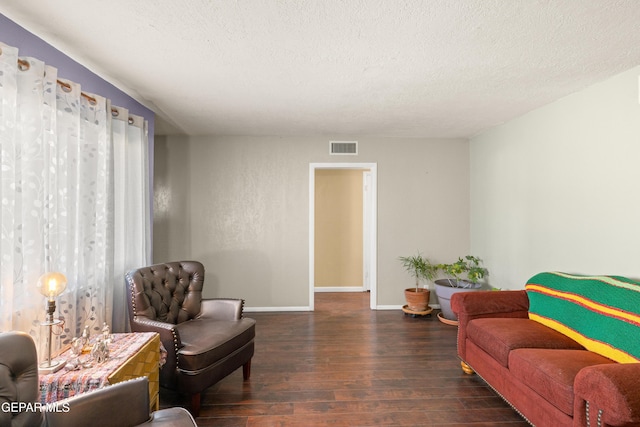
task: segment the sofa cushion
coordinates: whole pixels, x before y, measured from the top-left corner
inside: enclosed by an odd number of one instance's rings
[[[567,349],[583,350],[582,346],[568,337],[537,322],[522,318],[481,318],[470,321],[467,326],[467,338],[490,355],[504,367],[509,367],[509,352],[515,349],[522,348]]]
[[[564,350],[523,348],[512,351],[509,356],[509,369],[513,376],[525,384],[550,403],[569,416],[573,416],[574,395],[573,386],[575,377],[582,368],[593,365],[617,363],[609,359],[587,350]]]
[[[209,319],[195,319],[176,325],[183,347],[178,350],[178,366],[179,370],[195,371],[209,367],[218,361],[230,355],[252,341],[255,336],[255,320],[248,318],[243,318],[239,320],[225,320],[213,321]]]
[[[526,288],[530,302],[529,317],[568,336],[581,344],[587,349],[621,363],[640,363],[640,342],[637,338],[640,334],[640,283],[623,277],[613,276],[580,276],[554,272],[537,274],[528,281]]]

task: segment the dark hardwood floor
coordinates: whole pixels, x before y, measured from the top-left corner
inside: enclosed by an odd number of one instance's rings
[[[202,397],[202,407],[197,421],[200,426],[492,426],[524,427],[529,425],[476,375],[470,376],[463,373],[456,355],[456,327],[442,324],[435,317],[413,318],[398,311],[373,311],[369,309],[369,295],[365,293],[317,293],[315,297],[315,312],[293,313],[246,313],[257,321],[255,350],[250,381],[243,382],[240,369],[206,391]],[[163,390],[161,394],[161,406],[188,406],[188,399]]]

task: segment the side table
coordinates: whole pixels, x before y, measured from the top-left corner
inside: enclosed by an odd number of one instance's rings
[[[129,333],[113,334],[113,340],[110,346],[109,358],[101,364],[94,363],[92,367],[73,371],[60,371],[39,376],[40,386],[40,397],[41,403],[49,403],[119,382],[142,376],[149,377],[149,391],[150,411],[159,409],[159,377],[160,343],[159,335],[154,332],[145,332],[143,333]],[[58,358],[69,359],[73,357],[69,350],[57,356]],[[81,360],[88,360],[90,355],[84,354],[80,356]]]

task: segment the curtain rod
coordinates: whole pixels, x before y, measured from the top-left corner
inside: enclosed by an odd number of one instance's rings
[[[18,59],[18,66],[21,71],[27,71],[30,67],[30,63],[26,60]],[[71,92],[71,85],[58,79],[57,80],[57,84],[59,84],[65,92]],[[95,98],[81,91],[81,96],[88,100],[92,105],[98,104]]]
[[[18,66],[21,71],[26,71],[30,69],[30,64],[27,60],[18,59]],[[57,80],[57,84],[59,84],[65,92],[71,92],[71,85],[58,79]],[[88,100],[92,105],[97,105],[97,100],[93,97],[81,91],[81,96]],[[111,108],[112,116],[116,117],[119,115],[119,111],[115,108]],[[128,121],[130,125],[133,123],[133,119],[130,117]],[[0,52],[1,55],[1,49]]]
[[[22,71],[26,71],[30,69],[30,64],[27,60],[18,59],[18,68]],[[63,91],[68,92],[71,90],[71,85],[58,79],[57,78],[57,83],[62,87]],[[81,91],[81,96],[88,100],[92,105],[97,105],[97,100],[93,97]],[[119,111],[115,108],[112,107],[111,110],[112,116],[116,117],[119,115]],[[128,122],[131,124],[135,121],[129,116]],[[2,50],[0,47],[0,55],[2,54]]]

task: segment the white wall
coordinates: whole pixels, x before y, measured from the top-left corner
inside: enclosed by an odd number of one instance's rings
[[[404,304],[403,289],[412,285],[412,279],[405,273],[397,259],[401,255],[410,255],[420,250],[436,262],[451,261],[469,250],[469,143],[465,140],[392,139],[321,137],[284,138],[271,137],[157,137],[156,142],[154,244],[154,262],[183,259],[197,259],[204,263],[206,270],[205,297],[232,296],[245,298],[248,307],[290,309],[309,305],[309,164],[317,162],[347,162],[378,163],[378,306]],[[329,139],[359,140],[359,156],[329,156]]]
[[[608,80],[550,104],[471,139],[471,251],[483,258],[490,271],[490,281],[493,286],[515,289],[523,288],[527,279],[537,272],[555,270],[586,274],[616,274],[639,278],[640,273],[640,107],[638,99],[640,66]]]

